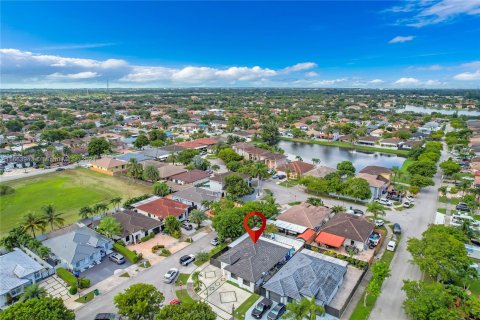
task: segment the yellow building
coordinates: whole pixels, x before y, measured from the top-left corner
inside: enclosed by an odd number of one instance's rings
[[[91,170],[105,174],[112,175],[110,176],[117,175],[122,173],[126,170],[126,166],[127,162],[125,161],[115,159],[107,157],[105,157],[98,160],[93,161],[90,168]]]

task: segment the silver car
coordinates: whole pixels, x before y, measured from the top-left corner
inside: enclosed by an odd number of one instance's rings
[[[167,283],[171,283],[175,280],[179,273],[179,270],[175,268],[171,268],[164,276],[164,282]]]
[[[110,260],[120,265],[121,264],[125,263],[125,259],[124,256],[118,253],[114,253],[109,256],[109,258]]]

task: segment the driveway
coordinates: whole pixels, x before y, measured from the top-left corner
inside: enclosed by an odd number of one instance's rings
[[[126,259],[124,264],[119,265],[111,261],[106,257],[101,263],[81,273],[81,277],[85,277],[91,279],[91,286],[98,283],[113,275],[130,266],[132,264]]]
[[[106,313],[110,312],[114,313],[117,311],[113,302],[113,298],[117,293],[122,292],[133,284],[140,283],[145,283],[152,284],[165,295],[165,304],[175,298],[175,290],[180,289],[173,284],[167,284],[162,281],[164,275],[169,269],[174,267],[179,269],[181,273],[191,273],[195,268],[194,263],[187,267],[181,266],[178,261],[180,257],[186,254],[194,254],[207,248],[211,248],[210,242],[217,234],[212,232],[204,237],[169,257],[165,258],[162,262],[140,273],[108,291],[101,291],[99,296],[92,301],[75,310],[77,320],[89,320],[94,319],[95,315],[99,313]]]
[[[45,289],[46,293],[51,296],[56,298],[60,298],[65,301],[69,299],[73,296],[69,294],[69,292],[67,286],[67,284],[55,274],[55,275],[52,276],[44,280],[39,283],[39,287]]]

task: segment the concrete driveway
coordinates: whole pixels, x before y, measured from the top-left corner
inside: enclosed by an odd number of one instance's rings
[[[130,266],[132,264],[126,259],[124,264],[119,265],[114,262],[110,261],[107,256],[100,264],[93,267],[81,273],[81,277],[85,277],[91,279],[91,285],[93,285],[100,282],[113,275],[117,272],[122,272],[116,270],[122,270]]]

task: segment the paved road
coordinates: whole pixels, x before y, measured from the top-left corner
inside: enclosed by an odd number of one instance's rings
[[[0,176],[0,182],[4,182],[11,181],[19,179],[41,175],[49,173],[54,172],[59,168],[57,167],[52,167],[54,168],[46,169],[33,169],[33,171],[28,171],[25,173],[21,170],[17,170],[18,174],[9,175],[9,173],[3,174],[5,175]],[[72,164],[67,166],[62,166],[63,169],[73,169],[79,166],[76,164]],[[87,161],[83,161],[79,163],[79,165],[83,165],[88,163]]]
[[[111,312],[115,313],[116,311],[113,301],[114,296],[118,293],[123,291],[133,284],[140,283],[147,283],[155,285],[165,296],[165,303],[169,303],[174,297],[175,286],[172,284],[167,284],[162,281],[164,275],[170,268],[174,267],[179,269],[181,273],[189,273],[193,271],[195,267],[193,264],[188,267],[181,266],[178,261],[181,256],[187,254],[194,254],[200,251],[205,251],[214,248],[210,245],[210,241],[217,235],[213,232],[211,233],[182,250],[165,259],[158,264],[130,279],[106,293],[102,293],[92,301],[84,306],[76,310],[76,319],[81,320],[89,320],[94,319],[95,315],[99,313]]]
[[[441,183],[441,169],[434,178],[435,186],[426,188],[418,195],[417,205],[410,209],[399,213],[391,212],[387,213],[386,219],[390,221],[399,223],[402,227],[402,237],[397,249],[391,265],[391,276],[384,283],[381,294],[378,299],[372,312],[369,319],[374,320],[386,319],[397,320],[407,319],[402,306],[403,301],[406,297],[402,289],[404,279],[421,280],[421,273],[418,267],[410,262],[412,258],[410,254],[406,249],[408,238],[413,237],[419,238],[423,232],[427,229],[429,223],[433,223],[437,207],[438,189]],[[448,158],[445,144],[440,163]]]

